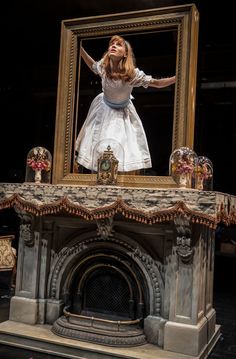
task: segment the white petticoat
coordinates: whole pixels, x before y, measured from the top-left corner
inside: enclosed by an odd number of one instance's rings
[[[78,163],[88,169],[97,171],[97,160],[109,145],[115,156],[119,160],[118,171],[130,171],[145,168],[150,168],[152,165],[149,150],[145,133],[140,119],[131,100],[129,102],[128,106],[123,109],[113,109],[104,103],[103,96],[101,92],[92,102],[87,117],[76,141],[76,150],[78,153],[77,159]]]

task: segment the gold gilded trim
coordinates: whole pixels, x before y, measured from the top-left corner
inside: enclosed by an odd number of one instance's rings
[[[53,184],[63,184],[90,185],[94,183],[93,175],[81,175],[73,173],[74,150],[73,146],[76,136],[76,127],[77,119],[76,115],[79,92],[77,82],[80,65],[79,48],[79,42],[91,38],[99,38],[117,33],[124,34],[133,34],[173,30],[177,32],[176,65],[176,74],[177,80],[175,88],[175,94],[172,137],[172,151],[184,145],[193,148],[195,111],[196,75],[197,63],[198,33],[198,12],[194,4],[185,5],[130,12],[100,16],[66,20],[62,22],[58,86],[57,105],[53,167]],[[118,184],[136,187],[171,188],[174,184],[171,178],[162,180],[161,176],[142,178],[128,176],[124,179],[120,177]]]

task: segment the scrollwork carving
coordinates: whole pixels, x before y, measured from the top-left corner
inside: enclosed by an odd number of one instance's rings
[[[32,226],[33,216],[28,213],[24,212],[20,211],[22,212],[17,211],[18,215],[19,216],[21,220],[20,229],[20,238],[22,238],[25,243],[26,246],[32,247],[34,244],[34,236],[32,230]]]
[[[177,250],[176,250],[180,260],[184,263],[189,263],[193,257],[194,249],[192,248],[191,237],[190,216],[189,216],[181,214],[175,217],[174,221],[176,228],[178,234],[176,240]]]
[[[104,240],[106,240],[111,237],[113,236],[113,218],[104,218],[96,221],[97,225],[97,232],[98,236]]]

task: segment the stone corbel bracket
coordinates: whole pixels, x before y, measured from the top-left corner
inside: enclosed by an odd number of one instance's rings
[[[32,231],[32,227],[33,215],[25,212],[23,211],[17,211],[18,215],[19,216],[21,220],[20,229],[20,236],[23,240],[24,241],[26,246],[31,247],[34,245],[34,236]]]
[[[103,238],[101,239],[106,240],[113,236],[113,217],[107,217],[109,218],[98,219],[96,220],[97,228],[97,233],[98,237]]]
[[[177,254],[179,258],[182,262],[186,264],[191,262],[194,252],[191,241],[191,219],[190,215],[182,214],[178,214],[174,219],[174,223],[176,227],[177,233],[176,243],[177,249]]]

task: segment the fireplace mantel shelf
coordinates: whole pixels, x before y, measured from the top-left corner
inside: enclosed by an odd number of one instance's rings
[[[93,220],[112,217],[116,213],[121,213],[124,217],[141,222],[151,224],[161,222],[170,221],[176,214],[181,213],[190,215],[192,221],[202,223],[214,227],[217,223],[222,222],[228,225],[236,223],[236,197],[225,193],[210,191],[202,191],[191,189],[181,189],[177,188],[163,189],[147,189],[113,186],[90,186],[60,185],[25,183],[20,184],[16,183],[0,183],[0,209],[13,207],[19,210],[22,210],[37,216],[52,214],[63,212],[89,220]]]

